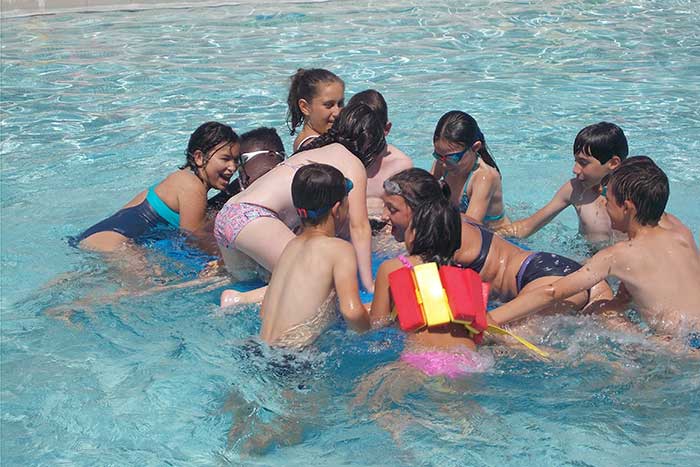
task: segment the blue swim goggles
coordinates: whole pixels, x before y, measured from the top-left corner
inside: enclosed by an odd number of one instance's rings
[[[297,213],[302,219],[305,218],[316,219],[323,216],[329,211],[335,203],[343,199],[342,198],[336,201],[335,201],[329,206],[313,209],[300,208],[296,208]],[[345,177],[345,194],[343,198],[347,196],[354,187],[353,182],[349,179]]]
[[[444,163],[448,160],[454,164],[459,163],[464,156],[469,150],[471,148],[465,148],[464,150],[457,152],[445,155],[441,155],[434,151],[433,154],[433,158]]]

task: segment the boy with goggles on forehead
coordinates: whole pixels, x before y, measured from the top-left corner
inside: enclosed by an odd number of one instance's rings
[[[237,161],[238,167],[238,177],[232,181],[225,189],[215,196],[208,200],[208,210],[219,211],[230,198],[246,188],[285,159],[285,150],[282,141],[274,128],[260,127],[241,135],[241,153]]]
[[[347,195],[353,188],[353,184],[337,169],[327,164],[311,163],[298,169],[294,176],[291,189],[294,207],[301,218],[303,229],[301,234],[290,241],[283,251],[273,271],[269,286],[243,293],[232,290],[223,291],[221,298],[221,307],[263,300],[261,311],[262,321],[261,338],[271,345],[288,348],[299,348],[311,344],[336,318],[336,295],[341,313],[351,329],[361,332],[369,329],[369,314],[361,302],[357,277],[357,262],[354,250],[350,243],[335,237],[337,224],[347,221],[349,204]]]

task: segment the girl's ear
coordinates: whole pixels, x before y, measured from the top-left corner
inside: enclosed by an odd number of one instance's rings
[[[625,200],[622,205],[624,210],[625,210],[629,215],[630,213],[632,218],[636,217],[637,209],[633,202],[630,200]]]
[[[303,115],[307,117],[310,115],[310,107],[311,109],[310,103],[309,103],[304,99],[299,99],[298,101],[298,105]]]
[[[195,165],[200,168],[204,166],[204,154],[201,150],[197,149],[193,153]]]
[[[471,149],[473,152],[478,153],[482,146],[483,145],[481,141],[477,141],[472,144]]]
[[[384,130],[384,134],[386,138],[390,132],[392,127],[392,123],[390,122],[388,122],[385,127]]]
[[[341,205],[342,200],[336,202],[331,209],[331,214],[336,220],[338,217]]]

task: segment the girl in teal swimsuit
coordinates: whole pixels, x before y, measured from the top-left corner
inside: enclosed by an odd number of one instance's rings
[[[493,158],[486,147],[485,139],[475,119],[465,112],[451,111],[441,117],[437,124],[433,139],[435,160],[431,172],[436,178],[444,180],[450,187],[453,194],[451,201],[462,213],[480,223],[486,224],[492,229],[511,223],[505,215],[503,198],[501,174]]]
[[[209,122],[202,125],[191,135],[186,153],[186,163],[177,171],[171,174],[161,182],[140,193],[115,214],[91,227],[73,239],[71,243],[87,249],[106,252],[116,250],[130,241],[137,241],[159,226],[169,226],[187,231],[201,241],[199,245],[208,251],[215,251],[210,246],[216,247],[212,238],[209,242],[204,227],[206,218],[207,192],[212,188],[220,190],[225,189],[237,168],[239,153],[238,136],[230,126],[215,122]]]

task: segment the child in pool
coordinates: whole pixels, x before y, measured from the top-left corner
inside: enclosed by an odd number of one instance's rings
[[[489,230],[471,220],[463,218],[461,229],[462,241],[453,258],[455,262],[478,272],[484,282],[490,282],[492,293],[504,300],[509,300],[518,295],[526,293],[535,288],[550,284],[559,277],[581,268],[581,264],[560,255],[525,250],[495,235]],[[382,197],[385,207],[382,219],[391,223],[391,232],[397,240],[401,241],[414,211],[428,199],[441,190],[440,183],[426,171],[417,167],[401,172],[389,178],[384,185],[385,192]],[[556,304],[550,311],[575,309],[580,310],[597,300],[612,298],[612,292],[606,282],[602,281],[591,288]]]
[[[604,249],[593,256],[584,267],[560,279],[548,286],[538,288],[492,311],[489,316],[495,324],[516,320],[545,307],[556,300],[565,299],[609,277],[617,277],[621,282],[616,296],[605,304],[604,310],[622,310],[632,301],[636,304],[642,318],[657,334],[680,335],[692,348],[700,348],[700,254],[691,232],[674,217],[660,224],[669,195],[668,179],[662,170],[647,156],[629,157],[611,173],[607,186],[606,207],[613,228],[629,235],[629,239]]]
[[[298,126],[303,124],[302,129],[295,139],[293,145],[293,152],[298,151],[308,142],[322,134],[326,133],[332,126],[344,105],[344,82],[336,74],[324,69],[300,69],[292,76],[287,101],[288,105],[287,120],[291,135],[295,134]]]
[[[501,174],[486,145],[485,139],[475,119],[467,113],[460,111],[450,111],[442,116],[436,126],[433,139],[435,160],[431,172],[436,178],[445,180],[452,190],[452,203],[459,208],[460,212],[479,223],[485,224],[492,230],[511,223],[505,215]]]
[[[368,201],[376,200],[381,203],[381,196],[383,192],[383,182],[391,176],[401,171],[413,167],[412,159],[393,145],[387,144],[385,152],[377,158],[377,162],[368,170],[367,195]],[[363,103],[369,106],[378,116],[384,128],[385,138],[389,135],[393,124],[388,120],[388,110],[386,102],[382,94],[373,89],[369,89],[356,94],[349,100],[348,105],[359,103]]]
[[[444,196],[425,201],[413,211],[412,218],[404,233],[404,240],[409,256],[400,256],[382,263],[378,269],[370,316],[374,326],[388,323],[393,305],[389,282],[389,274],[403,267],[412,267],[429,262],[436,261],[440,264],[450,263],[453,255],[460,245],[461,235],[461,221],[459,211],[449,202],[449,188]],[[476,346],[464,325],[457,323],[451,323],[444,325],[425,328],[409,335],[401,360],[413,366],[429,376],[442,375],[452,377],[486,369],[486,360],[475,353]]]
[[[84,248],[97,251],[107,252],[116,250],[131,241],[135,241],[159,225],[169,225],[187,232],[199,240],[202,247],[208,251],[215,250],[215,245],[210,241],[204,227],[206,219],[207,193],[211,188],[221,190],[225,188],[237,168],[236,162],[239,152],[238,136],[231,127],[217,122],[208,122],[201,125],[190,137],[186,153],[186,164],[162,181],[141,192],[114,215],[92,226],[74,239],[75,243]]]
[[[385,140],[382,126],[373,111],[365,105],[359,104],[343,109],[330,131],[308,144],[303,151],[294,155],[257,180],[254,184],[229,200],[216,217],[214,232],[228,271],[233,271],[236,262],[231,253],[238,251],[250,257],[267,270],[272,272],[283,249],[294,236],[292,229],[298,225],[299,217],[293,205],[290,186],[295,172],[302,166],[315,162],[326,163],[335,167],[354,183],[355,188],[349,197],[349,229],[351,241],[356,253],[359,272],[363,287],[371,292],[373,288],[371,264],[371,231],[367,215],[366,194],[367,169],[385,149]]]
[[[622,129],[613,123],[600,122],[584,128],[578,133],[573,144],[574,164],[573,170],[575,177],[564,184],[549,203],[529,217],[498,228],[496,232],[500,234],[520,238],[528,237],[548,223],[563,210],[570,205],[575,208],[579,221],[579,230],[589,241],[597,243],[612,241],[612,230],[609,217],[606,212],[604,196],[601,196],[601,182],[628,156],[628,143]]]
[[[208,200],[208,209],[216,211],[220,210],[230,198],[245,189],[263,175],[283,161],[285,157],[285,149],[281,139],[274,128],[261,127],[245,133],[240,136],[240,155],[238,161],[238,177],[229,183],[227,187],[215,196]]]
[[[335,238],[336,224],[347,218],[349,207],[348,196],[354,185],[337,169],[327,164],[311,163],[298,169],[294,175],[291,190],[294,205],[302,220],[303,232],[287,244],[274,270],[261,307],[262,325],[260,337],[270,345],[282,347],[303,347],[313,342],[331,323],[335,316],[335,299],[337,294],[340,311],[351,328],[361,332],[369,329],[369,317],[365,308],[360,301],[357,278],[357,264],[352,245],[341,239]],[[226,290],[222,295],[222,307],[228,304],[255,302],[261,298],[261,290],[242,293]]]

